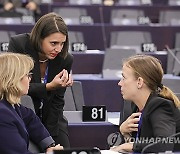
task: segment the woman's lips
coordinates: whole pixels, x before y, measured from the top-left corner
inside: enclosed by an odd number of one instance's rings
[[[52,55],[50,56],[54,58],[58,55],[54,53],[53,53],[49,54]]]

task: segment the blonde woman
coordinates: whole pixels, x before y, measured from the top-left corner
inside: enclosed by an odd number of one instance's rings
[[[55,146],[54,141],[47,130],[43,125],[38,117],[32,110],[21,105],[20,102],[21,96],[27,94],[29,87],[29,83],[31,79],[31,72],[30,72],[33,68],[34,64],[32,58],[29,56],[21,54],[9,53],[1,53],[0,56],[0,115],[0,149],[1,153],[8,154],[23,154],[32,153],[28,150],[29,138],[35,143],[40,146],[43,151],[50,151],[54,149],[63,149],[60,145],[51,148],[51,146]]]

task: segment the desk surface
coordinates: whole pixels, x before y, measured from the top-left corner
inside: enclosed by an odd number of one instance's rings
[[[77,147],[90,148],[97,147],[100,149],[109,149],[109,146],[107,140],[109,135],[118,131],[118,126],[114,125],[109,122],[105,121],[106,122],[82,122],[82,119],[78,119],[80,118],[82,113],[77,111],[71,112],[65,111],[64,114],[66,118],[67,118],[69,122],[68,126],[70,143],[72,148],[79,148]]]
[[[152,35],[152,42],[156,45],[158,50],[162,50],[166,47],[164,46],[167,45],[171,48],[174,48],[175,37],[175,33],[180,32],[180,30],[179,26],[175,26],[165,25],[166,26],[160,25],[147,25],[127,26],[118,26],[99,24],[95,24],[97,25],[74,25],[68,26],[69,31],[78,31],[82,32],[84,36],[85,44],[87,45],[88,49],[101,50],[105,51],[104,50],[108,47],[109,47],[110,41],[110,33],[113,31],[124,31],[126,30],[131,31],[135,30],[136,31],[140,30],[141,31],[149,31]],[[8,30],[15,31],[17,34],[20,33],[30,32],[33,26],[34,25],[4,25],[0,24],[0,30]]]
[[[82,83],[83,92],[84,96],[85,105],[106,105],[106,107],[107,111],[112,112],[117,112],[121,111],[123,103],[123,99],[121,94],[120,91],[120,87],[117,85],[119,81],[118,79],[105,79],[91,75],[90,76],[86,76],[86,79],[85,76],[73,76],[74,80],[81,81]]]
[[[81,81],[83,90],[85,105],[106,105],[107,110],[110,112],[117,112],[122,111],[122,109],[124,101],[121,94],[120,89],[121,88],[117,85],[120,79],[104,79],[98,76],[92,75],[74,75],[74,80]],[[165,75],[163,79],[163,83],[173,90],[175,93],[179,94],[180,92],[180,77],[169,75]]]
[[[98,53],[92,51],[91,53],[75,52],[73,52],[74,60],[73,64],[72,69],[73,74],[100,74],[102,73],[103,65],[104,60],[105,52],[101,51]],[[144,54],[149,54],[154,56],[159,59],[162,63],[163,68],[165,73],[166,73],[167,69],[167,54],[166,52],[162,53],[163,52],[158,52],[156,53],[146,53]]]

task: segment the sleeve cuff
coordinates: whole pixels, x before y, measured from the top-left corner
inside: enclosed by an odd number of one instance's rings
[[[43,150],[48,149],[46,148],[53,144],[56,142],[51,138],[53,137],[50,136],[44,139],[40,142],[40,146]]]

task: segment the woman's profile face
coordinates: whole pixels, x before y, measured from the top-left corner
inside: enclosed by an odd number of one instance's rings
[[[29,84],[31,80],[31,76],[29,72],[28,74],[27,74],[22,78],[20,82],[21,82],[22,88],[22,95],[26,95],[28,92],[29,88]]]
[[[57,33],[54,33],[46,37],[42,40],[42,51],[45,56],[49,59],[53,59],[61,52],[63,47],[66,40],[66,35],[65,35],[60,32],[55,32]]]
[[[137,90],[137,79],[135,78],[133,70],[125,65],[124,65],[122,69],[122,77],[118,84],[121,88],[121,93],[123,97],[123,99],[128,100],[129,100],[133,101],[133,97],[134,98],[138,91]]]

